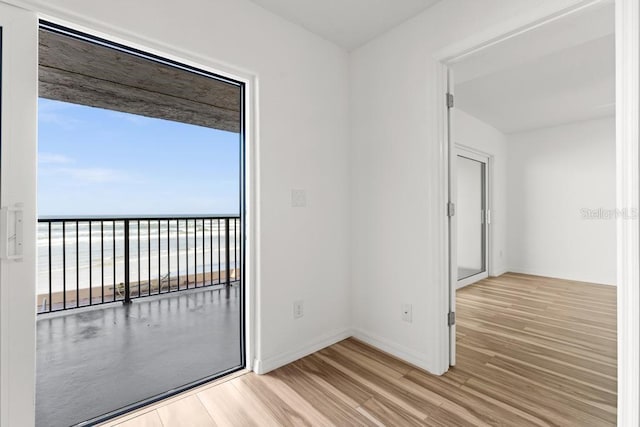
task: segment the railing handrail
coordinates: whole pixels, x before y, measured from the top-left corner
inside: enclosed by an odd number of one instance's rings
[[[141,215],[137,216],[123,215],[119,215],[93,216],[89,215],[75,216],[40,216],[37,221],[45,223],[48,222],[64,222],[81,221],[85,222],[90,221],[123,221],[127,220],[131,221],[144,220],[174,220],[197,219],[224,219],[229,218],[240,219],[240,214],[195,214],[177,215],[171,214],[169,215]]]
[[[50,312],[120,301],[128,305],[135,298],[208,286],[223,285],[229,288],[233,282],[237,282],[239,248],[242,238],[238,234],[241,215],[214,215],[192,214],[188,215],[143,215],[135,217],[120,215],[39,217],[38,222],[43,223],[47,241],[48,282],[47,305],[43,302],[42,312]],[[57,256],[61,256],[62,268],[62,307],[54,309],[54,294],[59,298],[60,291],[52,289],[52,230],[54,226],[60,232],[62,249]],[[67,305],[67,292],[73,292],[73,287],[67,288],[67,239],[72,247],[71,258],[75,274],[71,273],[75,280],[75,307]],[[81,269],[80,258],[84,262],[88,259],[88,289],[88,304],[81,304],[80,295]],[[100,294],[96,303],[93,296],[93,271],[98,271]],[[154,245],[157,255],[157,278],[152,275],[152,240],[157,241]],[[141,275],[141,249],[146,249],[146,276]],[[116,271],[119,262],[123,263],[124,280],[118,283]],[[163,293],[162,266],[167,267],[168,287]],[[105,282],[105,267],[113,270],[112,282]],[[92,247],[101,254],[95,267]],[[111,265],[105,262],[105,247],[111,254]],[[111,297],[106,301],[105,286],[111,286]],[[80,247],[88,249],[88,257],[80,255]],[[180,269],[181,258],[185,261],[186,273]],[[137,275],[132,276],[132,265],[137,266]],[[175,261],[175,274],[171,275],[173,257]],[[181,241],[184,242],[184,259],[181,254]],[[81,245],[80,236],[88,230]],[[217,255],[217,264],[214,264],[214,249]],[[124,234],[115,233],[121,227]],[[118,252],[124,252],[120,262]],[[121,246],[116,244],[117,239],[123,242]],[[141,292],[146,285],[146,296]],[[146,248],[140,244],[146,240]],[[208,264],[206,254],[208,249],[209,255]],[[214,265],[218,268],[214,276]],[[105,240],[105,230],[109,241]],[[200,263],[201,273],[197,272]],[[141,234],[141,225],[145,227]],[[194,268],[191,274],[190,265]]]

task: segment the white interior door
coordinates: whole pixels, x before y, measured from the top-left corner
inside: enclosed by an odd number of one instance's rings
[[[0,3],[0,46],[1,52],[0,75],[1,82],[0,163],[0,205],[2,209],[0,236],[0,358],[0,427],[34,425],[35,364],[36,202],[37,104],[37,18],[34,13]]]
[[[457,174],[456,169],[456,151],[454,141],[454,114],[452,101],[454,94],[454,85],[453,74],[451,70],[447,69],[447,136],[448,182],[448,206],[449,228],[448,232],[449,262],[449,311],[448,315],[449,337],[449,365],[454,366],[456,362],[456,329],[455,322],[456,300],[457,278],[457,251],[456,247],[457,235],[457,230],[455,216],[455,202],[456,178]]]
[[[456,362],[456,292],[458,288],[488,276],[489,230],[490,215],[489,204],[489,174],[490,160],[488,155],[465,149],[455,144],[454,78],[451,70],[447,68],[447,125],[446,132],[448,143],[448,209],[449,285],[449,365],[454,366]],[[460,192],[462,186],[470,183],[475,184],[475,190],[469,198]],[[472,274],[461,274],[461,263],[469,263],[468,268]],[[471,237],[467,234],[471,229]],[[472,162],[467,164],[464,160]],[[469,248],[473,249],[465,252]]]

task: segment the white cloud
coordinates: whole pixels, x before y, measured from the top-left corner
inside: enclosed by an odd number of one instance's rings
[[[67,169],[64,171],[74,179],[82,181],[96,183],[104,183],[122,181],[127,179],[127,174],[124,172],[112,169],[104,168],[77,168],[75,169]]]
[[[73,163],[74,161],[73,159],[67,156],[60,154],[43,152],[38,154],[38,162],[41,164],[64,164]]]
[[[60,167],[42,170],[40,175],[56,175],[71,180],[76,184],[95,184],[121,182],[130,180],[130,176],[126,172],[113,169],[96,167],[90,168],[67,168]]]
[[[46,123],[56,125],[66,130],[75,130],[83,122],[75,117],[69,112],[82,107],[74,104],[40,98],[38,106],[38,119],[40,123]]]
[[[124,120],[136,125],[145,125],[149,123],[149,119],[147,117],[130,113],[120,112],[119,111],[109,110],[109,115],[115,119]]]

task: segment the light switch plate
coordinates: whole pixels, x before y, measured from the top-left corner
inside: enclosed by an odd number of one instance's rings
[[[291,206],[294,207],[300,208],[301,207],[306,207],[307,202],[306,199],[306,191],[302,189],[292,189],[291,192]]]

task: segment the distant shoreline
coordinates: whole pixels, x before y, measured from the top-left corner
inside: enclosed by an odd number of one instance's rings
[[[66,300],[66,309],[89,306],[106,302],[122,301],[124,297],[124,283],[104,285],[104,297],[102,293],[102,286],[96,287],[91,287],[91,293],[89,287],[52,292],[49,300],[49,292],[38,294],[36,301],[38,313],[49,312],[49,306],[53,306],[53,311],[62,309]],[[131,282],[130,287],[131,297],[135,299],[139,296],[155,295],[178,291],[178,277],[172,277],[168,279],[154,279],[150,281]],[[227,270],[180,276],[179,290],[192,289],[226,284]],[[230,274],[229,279],[232,284],[239,279],[240,269],[229,269]],[[89,304],[91,299],[94,304]]]

